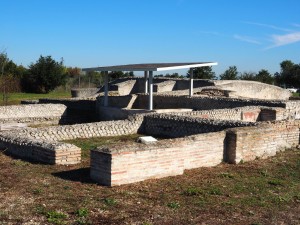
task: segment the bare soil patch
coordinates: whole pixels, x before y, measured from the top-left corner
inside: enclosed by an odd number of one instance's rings
[[[109,138],[94,140],[76,140],[78,145],[85,146],[83,153],[83,161],[80,165],[64,166],[45,165],[13,158],[1,152],[0,157],[0,224],[144,224],[275,224],[300,224],[300,151],[296,149],[288,150],[268,159],[259,159],[251,162],[235,165],[222,164],[212,168],[201,168],[186,171],[184,175],[154,180],[150,180],[133,184],[110,188],[101,186],[89,179],[89,154],[87,150],[93,143],[97,145],[134,140],[136,136],[119,137],[113,141]]]

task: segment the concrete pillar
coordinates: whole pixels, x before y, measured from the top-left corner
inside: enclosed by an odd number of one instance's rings
[[[147,94],[148,94],[148,71],[144,71],[144,93]]]
[[[104,106],[107,107],[108,105],[108,71],[105,71],[104,74],[104,80],[105,84],[104,89]]]
[[[151,110],[153,110],[153,71],[149,71],[149,105],[148,109]]]
[[[192,97],[193,95],[193,68],[191,68],[190,71],[190,82],[189,93],[189,97]]]

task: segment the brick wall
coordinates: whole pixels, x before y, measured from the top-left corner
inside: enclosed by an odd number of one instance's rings
[[[227,130],[226,140],[225,161],[232,163],[238,163],[242,161],[248,161],[253,160],[258,157],[260,158],[264,158],[275,155],[277,151],[299,144],[299,131],[300,123],[299,119],[294,121],[286,121],[266,122],[262,123],[255,127],[251,127],[235,128]]]
[[[92,179],[101,184],[111,186],[131,183],[147,179],[178,175],[182,174],[185,169],[189,169],[206,166],[214,166],[222,162],[223,156],[223,148],[225,136],[225,132],[217,132],[215,133],[201,134],[188,137],[161,141],[157,144],[149,145],[140,144],[136,143],[124,146],[115,145],[115,146],[109,148],[99,148],[91,151],[91,167],[90,174]]]
[[[46,141],[34,139],[31,139],[19,137],[13,134],[8,134],[0,133],[0,148],[5,149],[5,153],[7,153],[19,157],[26,159],[32,160],[49,164],[59,164],[66,165],[80,163],[81,157],[81,149],[74,145],[70,144],[63,143],[50,141]]]
[[[102,147],[91,151],[91,178],[101,184],[111,186],[131,183],[148,179],[182,174],[185,169],[189,169],[206,166],[213,166],[218,164],[223,160],[230,163],[238,163],[242,161],[249,161],[258,158],[264,158],[275,155],[276,152],[299,144],[299,136],[300,120],[288,121],[261,122],[254,127],[242,127],[227,129],[223,131],[193,135],[183,138],[177,138],[166,140],[162,140],[154,144],[148,145],[135,143],[121,146],[117,145],[109,147]]]

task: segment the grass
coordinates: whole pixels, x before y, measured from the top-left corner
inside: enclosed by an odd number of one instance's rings
[[[267,159],[261,159],[236,165],[221,164],[212,168],[201,168],[185,171],[184,175],[146,181],[117,187],[109,188],[98,185],[89,179],[89,164],[88,149],[97,145],[109,145],[117,142],[132,141],[138,137],[130,136],[86,140],[80,139],[73,141],[84,148],[85,158],[81,164],[72,166],[34,164],[10,157],[0,152],[0,224],[21,224],[25,223],[36,224],[203,224],[300,224],[300,151],[296,149],[287,150]]]
[[[47,94],[43,94],[27,93],[10,93],[9,96],[7,104],[9,105],[13,105],[20,104],[20,103],[22,100],[26,100],[28,99],[33,100],[41,98],[67,98],[71,97],[71,93],[69,92],[58,91],[54,91]],[[0,105],[5,105],[5,103],[2,98],[2,93],[0,93],[1,100],[0,101]]]
[[[84,139],[81,138],[77,139],[68,140],[64,140],[64,142],[76,145],[82,149],[82,156],[83,160],[87,160],[89,158],[90,154],[90,149],[93,149],[99,146],[110,145],[120,143],[135,142],[138,138],[139,137],[144,135],[136,134],[131,134],[133,135],[128,135],[112,137],[100,137]]]

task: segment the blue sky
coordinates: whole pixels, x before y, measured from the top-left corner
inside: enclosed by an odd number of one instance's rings
[[[50,55],[58,61],[62,56],[66,66],[90,67],[135,63],[158,62],[216,61],[220,64],[214,67],[214,71],[219,74],[225,71],[229,66],[236,65],[239,71],[252,71],[256,72],[262,69],[266,69],[273,73],[279,70],[279,62],[288,59],[300,64],[300,0],[217,0],[213,1],[205,0],[0,0],[0,51],[6,50],[8,57],[18,64],[26,66],[38,59],[40,55]]]

